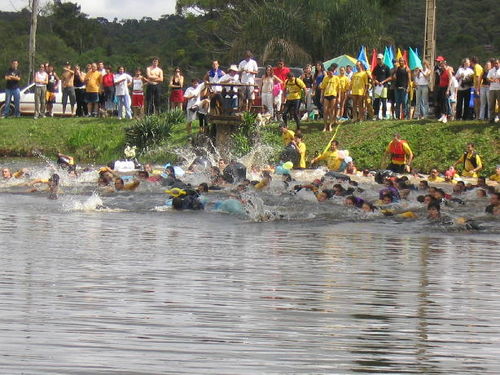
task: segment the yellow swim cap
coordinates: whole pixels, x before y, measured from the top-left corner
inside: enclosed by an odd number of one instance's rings
[[[399,217],[408,218],[416,218],[417,216],[414,212],[410,211],[406,211],[408,212],[404,212],[398,215]]]
[[[173,197],[177,197],[188,194],[183,190],[179,188],[171,188],[173,189],[165,190],[165,192]]]

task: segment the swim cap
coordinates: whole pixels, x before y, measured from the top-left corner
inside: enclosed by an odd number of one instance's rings
[[[171,188],[173,189],[165,190],[165,192],[173,197],[177,197],[188,194],[183,189],[177,188]]]

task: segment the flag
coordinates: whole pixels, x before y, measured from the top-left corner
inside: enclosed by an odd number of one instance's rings
[[[399,59],[403,56],[401,51],[400,48],[397,49],[396,60],[399,61]]]
[[[385,65],[387,65],[391,70],[394,66],[392,62],[392,59],[390,55],[391,53],[389,48],[385,47],[384,53],[384,57],[383,61]]]
[[[361,46],[357,59],[357,60],[361,61],[365,68],[365,69],[369,69],[370,68],[370,64],[369,66],[366,53],[366,50],[364,46]]]
[[[390,57],[391,61],[394,60],[394,50],[392,45],[390,46],[389,47]]]
[[[422,68],[422,65],[421,61],[416,52],[416,49],[414,52],[410,46],[409,51],[409,66],[411,70],[413,70],[417,68]]]
[[[372,51],[371,67],[371,71],[373,72],[377,64],[377,50],[374,48]]]
[[[408,55],[407,50],[403,50],[402,58],[404,59],[406,67],[407,65],[408,67]]]

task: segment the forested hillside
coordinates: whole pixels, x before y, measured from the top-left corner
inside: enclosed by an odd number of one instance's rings
[[[112,65],[123,64],[131,70],[136,66],[145,67],[153,56],[159,56],[165,69],[180,65],[189,77],[200,75],[210,64],[210,59],[219,58],[224,66],[238,61],[245,49],[252,49],[260,63],[273,63],[282,55],[293,65],[331,58],[343,53],[355,55],[361,44],[370,48],[382,48],[389,43],[402,48],[413,46],[422,52],[424,20],[424,0],[302,0],[249,0],[245,1],[199,0],[177,0],[177,15],[166,15],[157,20],[148,18],[134,19],[133,13],[128,20],[91,18],[81,12],[77,4],[56,1],[42,10],[39,20],[37,51],[37,62],[50,62],[58,66],[67,61],[83,64],[91,61],[102,60]],[[454,0],[439,0],[438,5],[438,54],[446,56],[454,66],[463,56],[477,55],[482,59],[500,54],[500,26],[495,0],[468,1]],[[0,65],[6,67],[11,59],[19,58],[23,72],[27,71],[27,56],[30,12],[26,9],[20,12],[0,12]]]

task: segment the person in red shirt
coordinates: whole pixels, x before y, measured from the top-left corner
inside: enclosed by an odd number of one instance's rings
[[[285,66],[285,60],[281,59],[277,61],[277,66],[273,68],[274,75],[280,79],[282,81],[281,86],[281,91],[279,95],[281,96],[281,103],[284,103],[284,83],[287,79],[287,76],[291,69]],[[281,111],[281,107],[276,110]]]
[[[111,116],[115,106],[114,103],[115,92],[114,79],[114,75],[110,66],[106,66],[105,70],[106,74],[102,77],[102,93],[104,97],[104,108],[100,108],[106,111]]]

